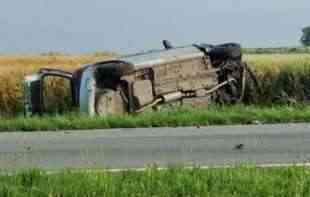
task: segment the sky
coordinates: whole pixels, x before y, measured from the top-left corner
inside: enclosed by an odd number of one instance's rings
[[[301,28],[310,24],[310,0],[304,0],[191,0],[156,0],[152,1],[142,0],[20,0],[0,0],[0,53],[41,53],[54,51],[68,53],[89,53],[99,51],[110,51],[124,54],[138,52],[144,50],[161,48],[161,40],[168,39],[175,45],[185,45],[195,43],[202,43],[217,44],[227,42],[239,42],[245,47],[265,47],[298,46],[301,35]]]

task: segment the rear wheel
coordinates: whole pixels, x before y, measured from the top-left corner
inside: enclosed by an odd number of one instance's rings
[[[221,66],[221,70],[219,74],[219,82],[221,83],[230,79],[234,79],[225,86],[217,91],[215,95],[215,99],[217,103],[224,104],[234,104],[240,102],[244,102],[249,103],[254,102],[258,95],[259,90],[260,90],[258,82],[254,74],[246,64],[242,62],[236,61],[229,61]]]
[[[123,114],[126,112],[126,108],[124,102],[120,93],[120,91],[116,91],[111,89],[102,89],[104,90],[99,90],[96,95],[95,110],[97,114],[97,115],[102,116],[114,114]]]

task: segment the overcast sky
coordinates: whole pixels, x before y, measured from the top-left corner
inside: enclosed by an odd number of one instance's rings
[[[188,0],[58,0],[0,0],[1,4],[0,11],[0,53],[32,53],[54,51],[73,53],[79,53],[99,51],[112,51],[122,53],[130,53],[148,49],[161,48],[160,41],[167,38],[177,45],[190,44],[196,42],[203,42],[213,44],[232,41],[239,42],[244,46],[252,47],[290,46],[299,45],[298,40],[301,35],[301,28],[310,24],[310,0]]]

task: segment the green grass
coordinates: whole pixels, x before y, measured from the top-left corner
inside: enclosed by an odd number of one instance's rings
[[[305,167],[264,168],[248,167],[237,167],[239,168],[216,169],[211,169],[205,170],[197,168],[189,170],[181,168],[174,168],[160,171],[154,168],[151,168],[143,172],[126,171],[118,173],[113,173],[105,171],[99,172],[82,172],[74,173],[67,171],[58,174],[48,175],[44,172],[37,170],[32,170],[9,176],[5,175],[0,176],[0,196],[3,197],[44,197],[98,197],[106,196],[113,197],[146,196],[144,197],[155,196],[162,197],[175,196],[179,197],[186,196],[201,196],[205,197],[212,196],[233,196],[237,197],[241,196],[252,197],[281,196],[285,197],[298,196],[310,196],[310,169]]]
[[[310,48],[308,47],[278,47],[274,48],[243,48],[243,52],[246,54],[299,54],[310,53]]]
[[[65,130],[88,129],[126,128],[149,127],[166,127],[189,126],[225,125],[232,124],[249,124],[258,121],[262,123],[273,123],[296,122],[310,122],[310,106],[300,105],[290,106],[286,105],[270,106],[249,106],[237,105],[235,106],[211,106],[208,108],[197,108],[185,107],[166,109],[161,111],[147,112],[141,114],[135,115],[96,117],[89,117],[86,115],[81,115],[74,113],[63,115],[52,115],[41,117],[24,118],[23,116],[15,118],[4,118],[0,119],[0,131],[26,131]]]

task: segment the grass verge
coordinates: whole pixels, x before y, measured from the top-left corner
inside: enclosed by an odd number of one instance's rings
[[[185,107],[166,109],[154,112],[147,112],[137,115],[114,116],[98,117],[90,117],[73,113],[64,115],[53,115],[41,117],[24,118],[23,116],[15,118],[4,118],[0,119],[0,131],[27,131],[66,130],[89,129],[127,128],[148,127],[166,127],[189,126],[225,125],[232,124],[249,124],[257,122],[266,123],[302,122],[310,122],[310,106],[298,105],[293,106],[283,105],[268,107],[235,105],[237,106],[211,106],[207,108],[197,108]]]
[[[118,173],[102,172],[83,172],[73,173],[69,171],[65,171],[59,174],[48,175],[44,172],[37,170],[32,170],[11,176],[4,175],[0,176],[0,196],[5,197],[29,196],[34,197],[44,196],[53,197],[57,197],[64,196],[68,197],[75,196],[86,196],[90,197],[103,196],[115,197],[128,196],[228,196],[245,196],[249,197],[266,196],[310,196],[310,169],[305,167],[264,168],[248,167],[240,167],[238,168],[216,169],[203,170],[198,168],[189,170],[181,168],[174,168],[160,171],[154,168],[151,168],[143,172],[126,171]]]

